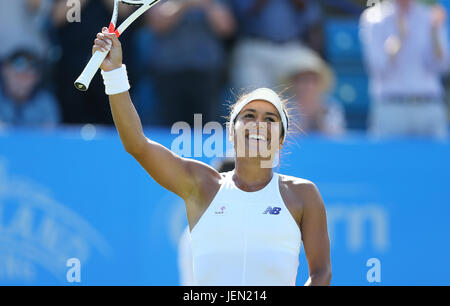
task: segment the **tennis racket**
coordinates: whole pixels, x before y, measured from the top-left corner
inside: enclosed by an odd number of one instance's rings
[[[139,17],[145,12],[161,0],[114,0],[114,8],[111,21],[108,29],[110,33],[115,33],[118,38],[138,17]],[[81,91],[87,91],[92,80],[98,70],[109,52],[96,51],[93,55],[83,71],[74,84],[77,89]],[[139,8],[133,13],[117,28],[116,28],[118,16],[119,3],[130,5],[139,6]]]

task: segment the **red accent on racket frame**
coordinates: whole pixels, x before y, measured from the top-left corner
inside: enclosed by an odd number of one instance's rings
[[[109,33],[113,33],[115,30],[115,25],[112,23],[111,22],[108,29]]]
[[[120,34],[116,28],[115,30],[115,25],[112,23],[111,22],[108,29],[109,33],[113,33],[116,34],[116,35],[119,39],[120,35]]]

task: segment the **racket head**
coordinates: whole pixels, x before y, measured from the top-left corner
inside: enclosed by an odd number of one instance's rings
[[[152,1],[138,0],[119,0],[119,2],[130,5],[143,5],[148,3]]]
[[[114,10],[113,15],[110,26],[110,32],[116,34],[118,38],[128,27],[132,23],[141,15],[153,6],[157,4],[161,0],[114,0],[115,2]],[[104,60],[108,53],[109,52],[104,52],[96,51],[80,76],[75,82],[75,86],[78,90],[82,91],[86,91],[91,83],[92,79]],[[142,6],[133,13],[116,29],[116,25],[118,12],[118,4],[119,2],[130,5]],[[112,29],[115,29],[113,32]]]

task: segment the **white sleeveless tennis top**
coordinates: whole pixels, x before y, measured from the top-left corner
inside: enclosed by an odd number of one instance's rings
[[[194,284],[208,286],[239,286],[243,285],[254,286],[277,285],[286,286],[295,284],[299,262],[299,256],[301,241],[301,232],[293,217],[285,205],[279,190],[279,175],[274,173],[270,183],[260,191],[252,192],[245,192],[236,187],[232,178],[234,171],[227,173],[216,196],[193,229],[191,233],[191,241],[193,260]]]

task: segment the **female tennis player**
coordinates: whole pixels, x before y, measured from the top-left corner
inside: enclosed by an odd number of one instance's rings
[[[330,248],[324,204],[318,190],[312,182],[302,179],[275,173],[272,167],[262,167],[262,162],[268,160],[259,153],[254,156],[248,154],[251,147],[264,144],[271,150],[280,150],[288,130],[288,115],[284,104],[276,93],[269,89],[258,89],[240,99],[233,108],[230,118],[232,140],[236,148],[235,170],[220,174],[210,166],[194,160],[180,157],[144,135],[141,123],[128,92],[130,87],[125,66],[122,62],[121,44],[115,34],[108,34],[105,27],[97,36],[93,50],[110,51],[101,68],[115,124],[125,149],[137,160],[156,182],[184,199],[191,233],[194,281],[196,285],[295,285],[301,242],[303,242],[309,269],[309,278],[305,285],[329,285],[331,277]],[[245,145],[245,155],[238,154],[239,145]],[[274,147],[272,136],[277,141]]]

